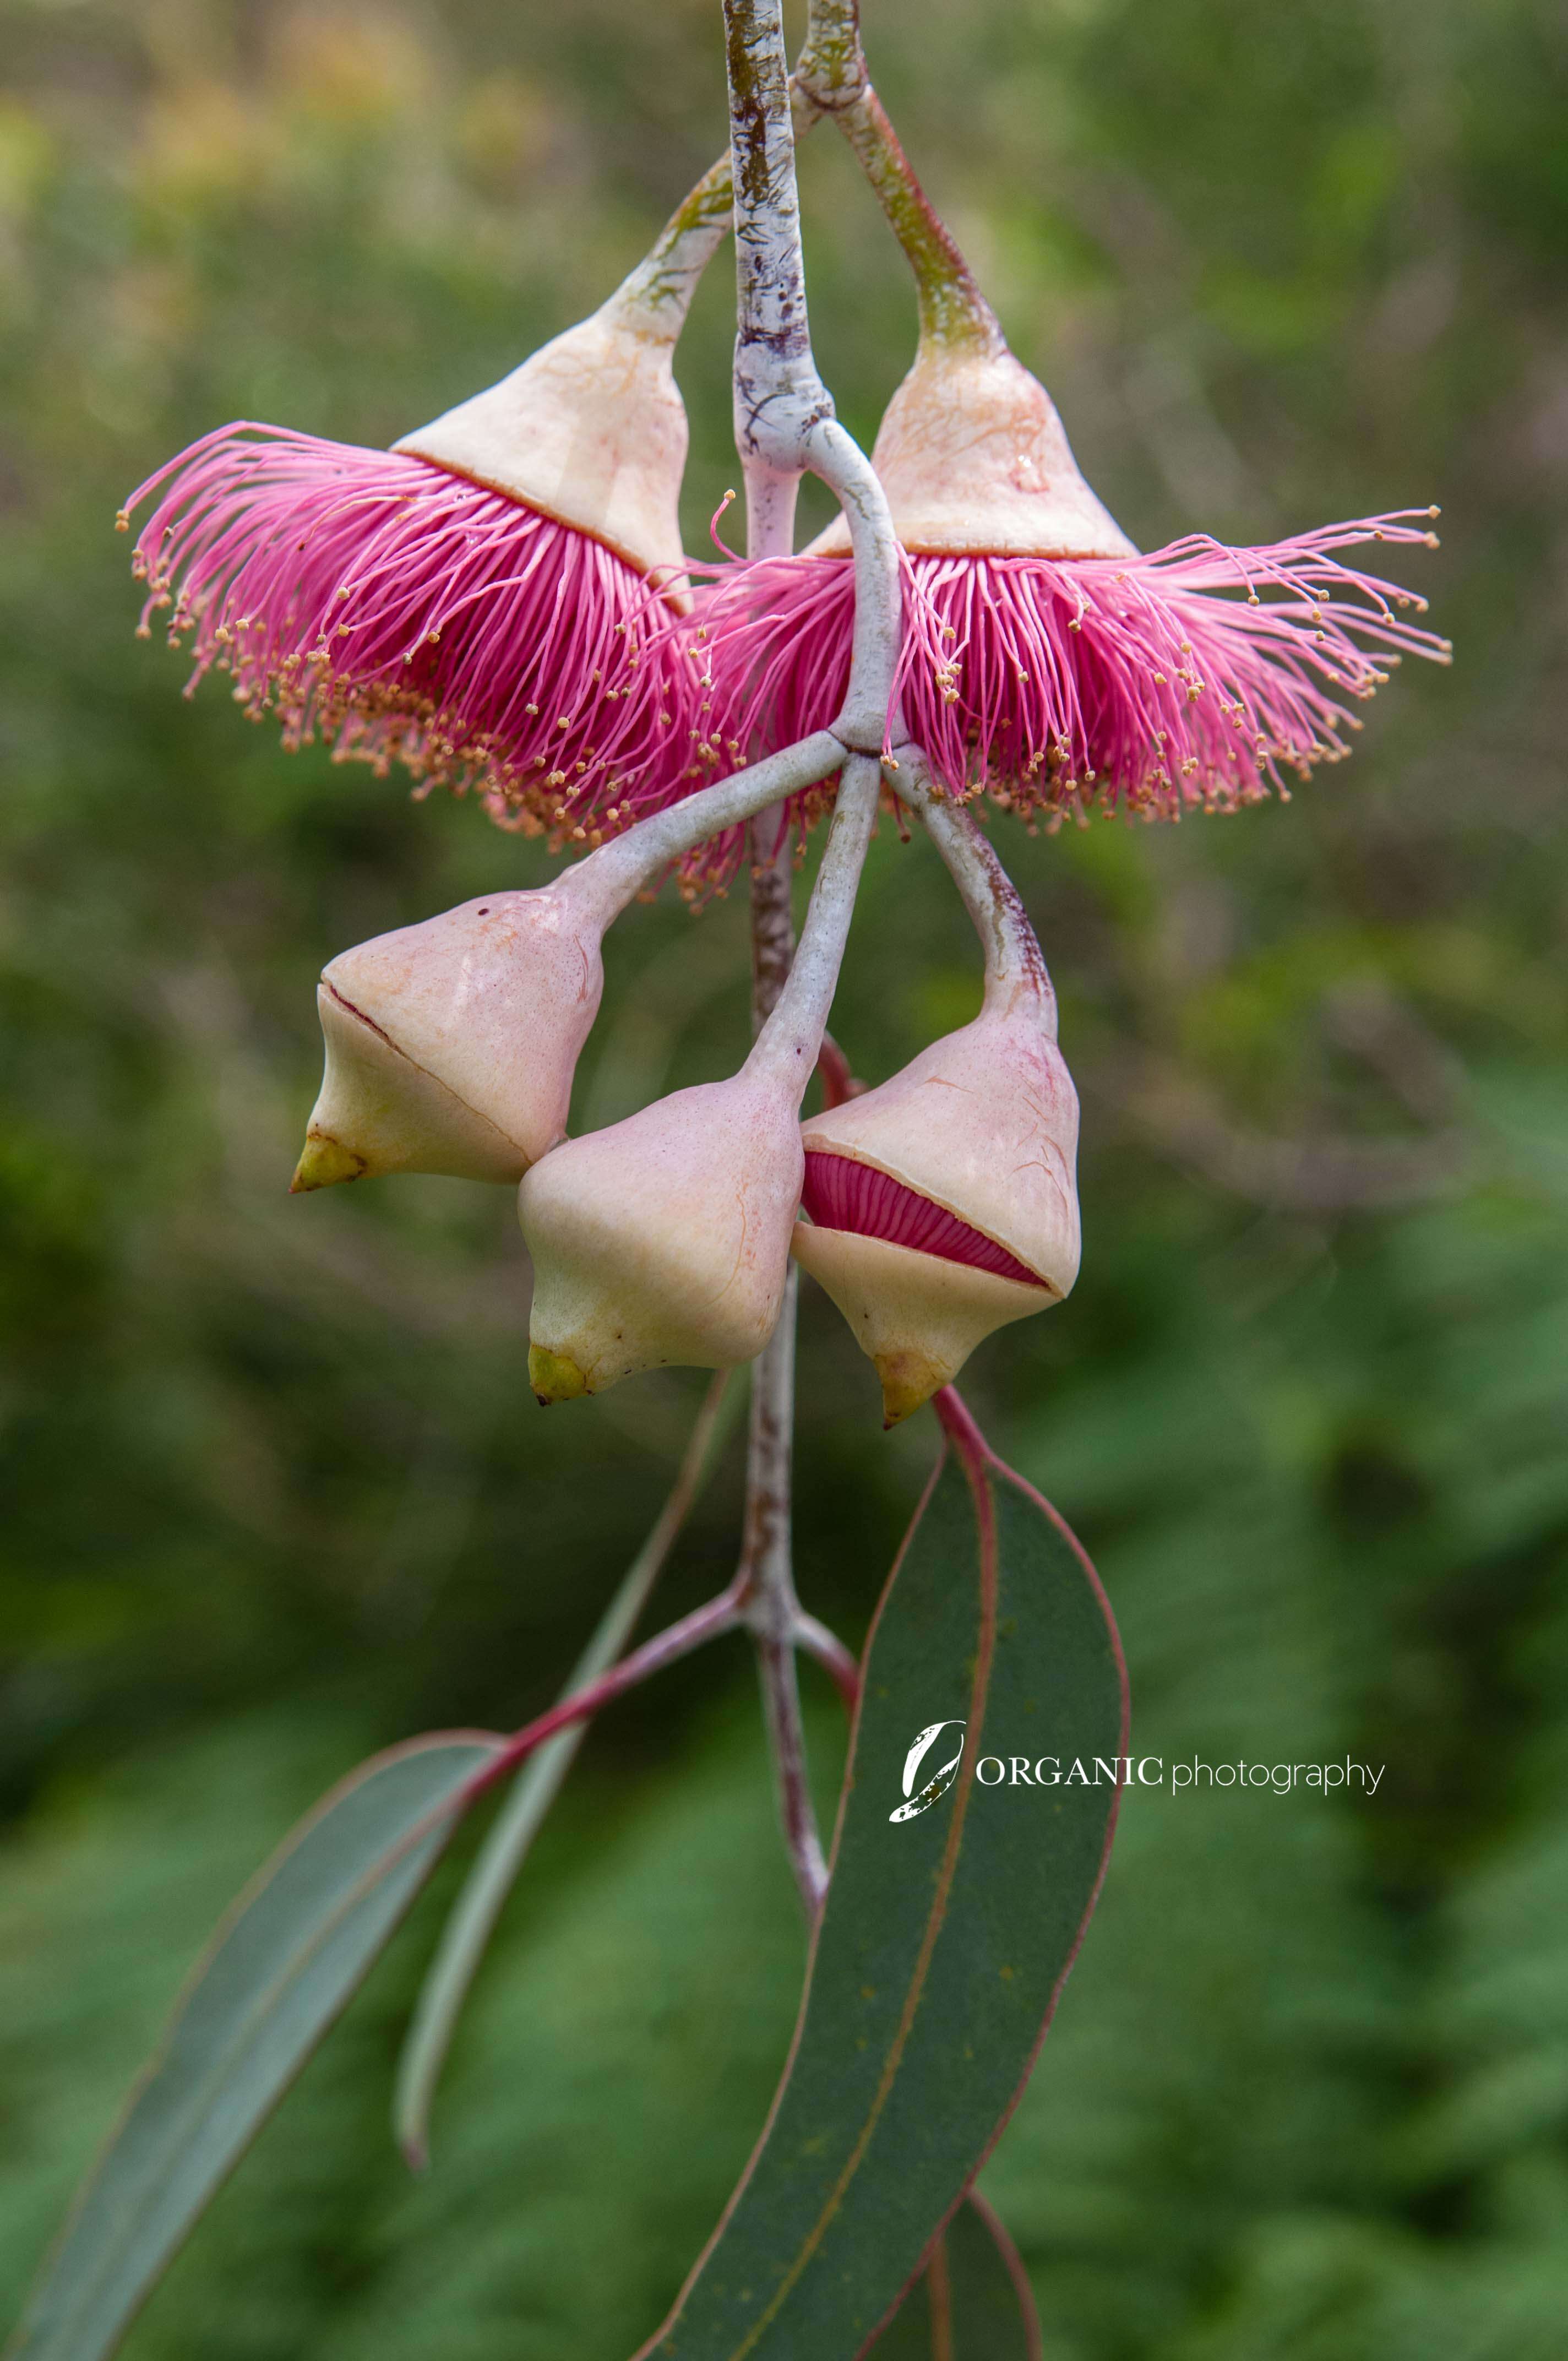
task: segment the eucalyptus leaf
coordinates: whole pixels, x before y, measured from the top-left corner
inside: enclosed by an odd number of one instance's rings
[[[974,2192],[951,2218],[929,2262],[871,2349],[875,2361],[1042,2361],[1042,2336],[1033,2295],[1020,2258],[992,2209]]]
[[[371,1759],[321,1802],[240,1897],[179,2002],[166,2037],[85,2185],[7,2353],[7,2361],[98,2361],[115,2348],[152,2285],[380,1953],[452,1833],[465,1785],[502,1743],[488,1733],[455,1732],[422,1738]]]
[[[894,1568],[873,1625],[839,1816],[830,1882],[791,2053],[763,2135],[730,2204],[665,2323],[641,2350],[637,2361],[853,2361],[893,2312],[987,2154],[1025,2081],[1099,1891],[1113,1825],[1126,1733],[1126,1682],[1113,1622],[1091,1566],[1056,1513],[974,1440],[938,1471]],[[1059,1763],[1058,1784],[1014,1783],[1014,1762],[1048,1771]],[[961,1724],[962,1754],[953,1780],[932,1775],[944,1770]]]
[[[428,2165],[430,2112],[456,2026],[497,1921],[534,1839],[587,1735],[587,1721],[568,1725],[537,1749],[522,1768],[483,1844],[450,1914],[419,1997],[399,2065],[393,2111],[394,2133],[411,2169],[422,2170]],[[719,1371],[712,1380],[694,1426],[671,1494],[609,1602],[562,1693],[563,1699],[592,1683],[620,1656],[704,1483],[740,1398],[729,1371]]]

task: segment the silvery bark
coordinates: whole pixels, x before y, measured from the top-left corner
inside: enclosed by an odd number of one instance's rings
[[[748,555],[754,559],[789,554],[799,476],[811,467],[838,489],[850,517],[859,570],[856,659],[839,746],[881,747],[897,647],[900,587],[890,517],[870,465],[837,423],[811,353],[801,250],[789,85],[779,0],[725,0],[738,283],[733,420],[748,502]],[[828,1875],[808,1789],[794,1654],[805,1620],[794,1589],[791,1542],[791,1480],[796,1275],[791,1270],[782,1318],[753,1369],[742,1580],[758,1659],[786,1846],[808,1914],[819,1910]],[[762,1054],[784,1055],[793,1070],[814,1061],[833,990],[879,785],[873,766],[850,766],[795,972],[790,975],[789,850],[782,810],[752,827],[753,1010]]]

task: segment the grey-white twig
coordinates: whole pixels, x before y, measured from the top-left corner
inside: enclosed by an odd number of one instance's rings
[[[869,461],[838,422],[812,357],[800,243],[790,95],[779,0],[725,0],[738,280],[734,390],[735,434],[748,500],[748,552],[753,558],[788,554],[800,474],[816,471],[838,496],[850,525],[856,566],[856,627],[850,690],[832,730],[839,746],[875,756],[884,745],[901,626],[898,552],[886,501]],[[791,1551],[791,1489],[795,1280],[792,1271],[782,1318],[753,1368],[746,1520],[740,1579],[758,1659],[786,1848],[808,1913],[816,1915],[826,1891],[827,1871],[808,1787],[795,1671],[804,1618],[795,1593]],[[844,763],[835,818],[799,950],[788,975],[788,856],[780,820],[764,844],[753,831],[754,1010],[761,1028],[754,1055],[782,1060],[804,1093],[827,1020],[881,783],[875,762]]]

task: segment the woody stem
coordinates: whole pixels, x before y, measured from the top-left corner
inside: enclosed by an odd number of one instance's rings
[[[726,23],[736,205],[738,322],[734,370],[735,428],[746,493],[748,556],[753,560],[790,554],[802,458],[801,430],[827,403],[811,361],[794,180],[793,149],[778,9],[727,5]],[[778,1323],[752,1367],[742,1547],[736,1582],[754,1643],[784,1842],[809,1920],[821,1909],[828,1872],[809,1791],[793,1638],[798,1609],[793,1576],[792,1496],[795,1325],[798,1274],[791,1263]],[[794,950],[787,807],[783,802],[751,823],[753,1030],[761,1037],[786,988]],[[781,408],[801,414],[794,436],[770,450],[760,422]]]
[[[738,283],[734,385],[735,435],[747,494],[749,555],[754,560],[790,553],[799,475],[811,467],[838,492],[850,522],[857,563],[857,631],[850,694],[837,728],[841,744],[875,752],[883,741],[900,625],[900,591],[891,518],[870,465],[836,420],[811,352],[800,241],[790,89],[784,49],[781,0],[725,0]],[[786,1850],[809,1917],[820,1911],[828,1875],[807,1779],[795,1658],[804,1622],[792,1576],[791,1505],[796,1273],[790,1269],[781,1320],[753,1367],[745,1528],[737,1586],[755,1645]],[[795,973],[789,905],[789,853],[783,809],[751,829],[753,1014],[761,1052],[806,1087],[826,1021],[878,790],[873,764],[850,763]]]
[[[1036,933],[1016,888],[970,811],[944,794],[933,779],[923,752],[912,744],[900,744],[886,774],[898,796],[918,814],[951,874],[981,940],[985,964],[985,994],[988,1007],[1003,1007],[1025,994],[1038,1005],[1050,1038],[1057,1035],[1056,997]]]
[[[931,204],[870,81],[861,40],[859,0],[812,0],[807,35],[795,72],[802,101],[820,115],[831,115],[853,150],[909,263],[916,280],[922,340],[946,345],[976,344],[992,352],[1004,347],[997,323],[955,241]]]

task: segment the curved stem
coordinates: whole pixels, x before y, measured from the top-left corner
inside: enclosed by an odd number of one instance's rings
[[[947,345],[979,345],[989,352],[1006,349],[998,324],[955,240],[931,204],[870,81],[861,43],[858,0],[814,0],[806,41],[795,71],[802,95],[819,114],[831,115],[853,149],[913,271],[916,285],[922,340]]]
[[[800,1103],[817,1063],[847,940],[860,876],[877,809],[881,781],[880,767],[872,758],[857,754],[847,761],[800,943],[784,984],[747,1061],[752,1071],[773,1070]]]
[[[576,1690],[518,1731],[462,1787],[454,1807],[460,1811],[508,1774],[557,1733],[589,1717],[653,1675],[713,1639],[739,1627],[743,1620],[741,1592],[734,1581],[725,1590],[657,1634],[586,1687]]]
[[[850,690],[835,730],[850,744],[871,752],[882,746],[899,643],[902,598],[895,537],[886,499],[867,457],[837,420],[812,356],[801,250],[790,91],[783,42],[782,0],[725,0],[738,279],[738,321],[734,372],[735,434],[749,498],[749,546],[753,555],[783,554],[798,477],[807,468],[820,476],[844,507],[856,562],[857,612]]]
[[[850,675],[843,707],[831,727],[846,745],[869,753],[882,752],[902,730],[893,701],[893,687],[902,641],[902,580],[897,540],[886,496],[869,459],[841,425],[830,419],[815,423],[804,439],[805,463],[838,497],[850,533],[855,569],[856,598]]]
[[[698,181],[673,214],[650,251],[623,281],[605,307],[634,317],[644,331],[662,335],[673,344],[682,330],[697,281],[730,226],[733,199],[730,162],[727,153]]]
[[[847,742],[837,730],[821,730],[643,819],[560,873],[554,887],[598,914],[605,924],[630,903],[638,892],[673,862],[726,829],[751,819],[768,807],[833,774],[844,762]]]
[[[859,1667],[853,1653],[829,1628],[803,1609],[797,1614],[794,1627],[794,1638],[797,1648],[811,1655],[828,1673],[847,1707],[852,1708],[858,1699],[861,1687]]]
[[[1036,1003],[1048,1038],[1057,1038],[1057,998],[1038,940],[1018,892],[970,811],[941,794],[918,747],[903,743],[886,772],[896,793],[917,813],[948,869],[981,942],[985,969],[985,1004],[988,1010],[1000,1015],[1025,995]]]

